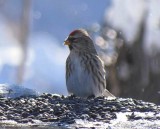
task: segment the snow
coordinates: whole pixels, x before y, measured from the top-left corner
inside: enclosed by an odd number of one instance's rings
[[[159,23],[160,15],[160,7],[159,9],[160,1],[158,0],[140,0],[142,1],[136,0],[132,1],[128,0],[122,0],[124,1],[118,0],[112,0],[112,3],[108,10],[107,8],[106,10],[105,17],[105,21],[111,25],[111,26],[119,31],[123,34],[125,39],[130,46],[136,38],[136,37],[139,31],[141,23],[144,21],[145,29],[143,44],[145,52],[149,54],[150,55],[152,55],[160,51],[160,45],[159,41],[160,37],[160,21]]]
[[[105,17],[106,22],[113,26],[113,28],[115,28],[122,32],[124,34],[126,42],[127,41],[129,42],[127,43],[132,43],[134,40],[137,33],[139,29],[138,27],[142,20],[143,16],[145,12],[146,7],[145,2],[144,0],[139,1],[139,0],[130,1],[128,0],[122,0],[124,1],[118,0],[112,0],[112,3],[110,7],[106,10]]]
[[[68,94],[67,93],[65,85],[65,62],[67,57],[69,53],[69,50],[62,45],[58,45],[58,40],[57,40],[47,33],[35,33],[30,37],[29,44],[29,54],[27,62],[29,62],[26,71],[25,80],[23,84],[29,88],[33,88],[38,91],[42,93],[43,92],[64,94]]]
[[[4,97],[5,98],[16,98],[22,96],[28,96],[32,95],[36,96],[40,94],[34,90],[26,88],[22,86],[14,85],[4,84],[0,84],[0,96]]]
[[[10,64],[15,66],[19,64],[22,58],[21,55],[22,55],[22,51],[21,50],[18,42],[16,38],[13,36],[12,31],[10,27],[10,26],[7,25],[5,20],[0,14],[0,30],[4,30],[2,31],[0,31],[0,67],[1,67],[6,64]]]
[[[160,48],[160,7],[159,9],[160,1],[158,0],[151,0],[147,3],[148,5],[148,14],[146,18],[146,28],[144,40],[144,50],[146,50],[151,55],[156,53],[159,52]]]
[[[67,95],[67,91],[65,85],[65,61],[69,53],[68,49],[64,46],[63,45],[63,41],[60,46],[59,41],[48,33],[40,32],[39,33],[33,32],[29,38],[28,54],[26,64],[25,74],[23,83],[21,85],[27,88],[35,90],[42,93],[43,92],[54,93],[63,94]],[[19,64],[20,64],[22,57],[22,50],[19,44],[19,43],[13,35],[13,32],[9,26],[7,26],[6,21],[5,22],[2,18],[0,25],[0,30],[4,30],[5,31],[0,31],[0,52],[1,50],[0,57],[0,68],[1,72],[0,74],[1,78],[0,79],[0,83],[6,83],[10,85],[15,84],[16,84],[16,73],[17,75],[16,69]]]

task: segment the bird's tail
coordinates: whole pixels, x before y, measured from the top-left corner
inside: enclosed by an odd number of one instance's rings
[[[116,98],[113,94],[111,94],[106,88],[104,92],[103,93],[103,94],[105,97],[109,97]]]

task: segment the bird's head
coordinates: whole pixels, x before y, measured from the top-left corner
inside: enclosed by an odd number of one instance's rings
[[[75,50],[76,51],[85,51],[92,52],[96,52],[93,42],[89,35],[87,31],[83,29],[78,29],[73,31],[72,31],[64,42],[65,45],[69,45],[68,46],[70,50],[71,51]]]

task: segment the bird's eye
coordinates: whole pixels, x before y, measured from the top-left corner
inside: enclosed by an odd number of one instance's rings
[[[76,42],[77,40],[77,38],[71,37],[70,37],[67,39],[71,42]]]

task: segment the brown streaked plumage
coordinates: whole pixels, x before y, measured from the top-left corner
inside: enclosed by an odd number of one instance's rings
[[[68,37],[65,42],[65,45],[69,45],[68,46],[70,50],[70,53],[66,61],[66,83],[69,94],[73,94],[77,96],[84,97],[95,96],[95,97],[103,95],[109,97],[113,97],[113,95],[107,90],[106,89],[106,73],[105,71],[103,62],[99,57],[97,53],[92,40],[87,32],[83,29],[77,29],[70,33]]]

